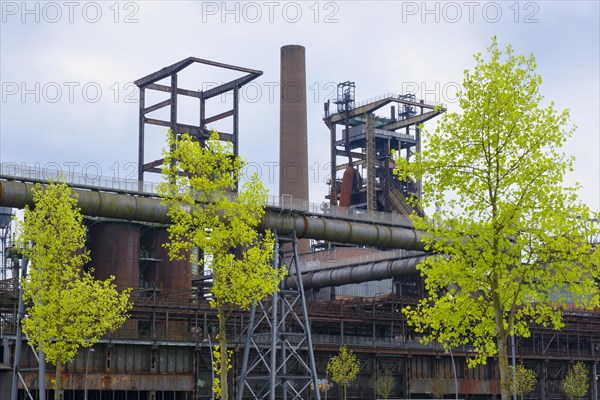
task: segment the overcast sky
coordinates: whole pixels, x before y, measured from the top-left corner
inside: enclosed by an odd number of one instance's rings
[[[278,91],[280,46],[297,43],[306,47],[311,202],[324,202],[329,150],[328,130],[322,122],[323,102],[332,96],[337,82],[355,81],[357,102],[386,93],[415,93],[418,98],[446,103],[452,111],[457,109],[454,94],[463,77],[463,70],[473,66],[473,53],[484,52],[495,34],[502,49],[510,43],[518,53],[534,53],[543,79],[542,91],[546,102],[555,101],[558,109],[571,108],[572,123],[579,127],[565,151],[576,156],[575,172],[568,179],[582,183],[581,196],[592,209],[600,209],[600,111],[599,1],[589,1],[423,2],[419,1],[247,2],[136,1],[132,2],[2,2],[0,79],[2,83],[0,126],[0,162],[22,163],[110,177],[136,176],[138,146],[138,93],[132,81],[190,56],[261,70],[265,73],[242,93],[240,121],[240,152],[253,166],[260,167],[261,176],[272,194],[278,193],[277,173],[272,170],[279,157],[279,108]],[[196,91],[240,76],[202,67],[182,71],[179,86]],[[152,129],[147,133],[147,158],[158,157],[166,132]],[[197,123],[196,104],[183,102],[180,111],[181,122]],[[230,99],[223,98],[222,111]],[[430,121],[427,126],[432,129],[436,121]]]

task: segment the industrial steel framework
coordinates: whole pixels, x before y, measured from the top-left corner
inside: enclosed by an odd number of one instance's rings
[[[331,207],[318,214],[306,207],[290,208],[289,213],[270,206],[260,229],[271,229],[279,233],[276,265],[287,265],[291,273],[278,294],[251,310],[245,346],[241,340],[232,340],[234,366],[241,365],[241,374],[238,378],[238,400],[246,390],[255,398],[283,399],[320,398],[317,389],[317,365],[322,372],[330,355],[343,343],[351,344],[361,358],[362,384],[349,389],[349,394],[356,399],[370,398],[371,394],[365,391],[368,374],[384,371],[403,378],[404,385],[395,389],[395,395],[405,397],[428,392],[433,383],[433,366],[448,368],[448,358],[437,345],[421,345],[400,311],[403,305],[414,302],[424,294],[415,267],[426,255],[416,251],[402,257],[301,273],[296,238],[308,238],[374,247],[423,250],[420,235],[410,224],[394,223],[389,213],[383,220],[357,220],[357,216],[379,210],[407,214],[413,210],[405,198],[420,195],[420,182],[401,182],[392,178],[391,148],[408,159],[421,148],[418,125],[444,112],[444,107],[416,99],[414,95],[386,95],[358,104],[354,103],[354,82],[344,82],[338,86],[337,113],[330,114],[328,103],[324,120],[331,134],[332,183],[331,204],[352,207],[356,214],[342,214],[348,209]],[[155,288],[136,292],[132,323],[97,345],[95,354],[81,352],[71,365],[70,398],[88,394],[88,369],[91,358],[92,394],[101,399],[104,390],[112,390],[112,398],[128,398],[128,390],[135,386],[138,400],[167,399],[209,398],[206,381],[212,366],[207,360],[212,348],[209,322],[215,323],[216,315],[209,309],[201,291],[163,292]],[[206,125],[232,117],[232,131],[219,132],[221,140],[233,142],[234,154],[238,154],[238,118],[239,88],[262,75],[260,71],[190,57],[135,81],[140,90],[139,117],[139,162],[137,190],[108,190],[83,186],[78,188],[79,204],[86,215],[147,223],[169,223],[164,209],[154,194],[144,192],[144,172],[159,172],[163,159],[147,162],[144,157],[146,124],[167,127],[175,134],[188,133],[202,143],[209,135]],[[538,390],[544,399],[552,399],[566,364],[575,357],[585,360],[596,376],[600,353],[600,313],[573,310],[565,315],[568,328],[561,332],[552,332],[536,326],[532,338],[517,343],[518,356],[537,368],[543,382]],[[400,296],[307,303],[305,290],[392,277],[400,279],[396,283]],[[241,72],[244,76],[209,90],[197,91],[178,88],[178,73],[194,63]],[[498,380],[492,367],[466,371],[464,361],[470,349],[456,349],[461,392],[479,397],[497,393]],[[19,208],[31,202],[31,181],[0,176],[0,197],[0,205]],[[177,97],[181,95],[198,99],[200,119],[197,126],[179,123]],[[234,95],[232,109],[206,118],[207,100],[230,92]],[[339,170],[351,170],[351,180],[341,180],[350,190],[343,202],[337,179]],[[151,105],[146,105],[146,89],[170,94],[170,98]],[[234,337],[242,331],[247,313],[236,313],[230,324]],[[15,297],[0,302],[1,309],[15,315]],[[168,106],[170,110],[168,120],[153,118],[151,114]],[[391,105],[391,117],[374,116],[374,112]],[[337,124],[345,127],[341,139],[336,133]],[[30,357],[23,359],[23,368],[33,365]],[[339,157],[347,157],[347,164],[338,165]],[[22,368],[24,378],[31,377],[33,373]],[[117,379],[126,373],[133,381]],[[363,168],[365,181],[360,175],[355,167]],[[108,388],[102,386],[106,377],[111,381]],[[170,85],[160,84],[162,79],[170,79]],[[10,351],[5,351],[5,360],[10,359]],[[599,396],[595,386],[590,394]]]
[[[97,345],[90,362],[89,375],[85,373],[87,362],[84,353],[70,367],[68,390],[73,399],[82,393],[86,376],[91,376],[90,395],[94,399],[109,390],[122,398],[127,389],[119,381],[120,374],[134,372],[140,400],[149,399],[148,389],[178,392],[177,396],[163,398],[186,399],[194,392],[197,399],[208,399],[207,381],[211,375],[208,365],[210,325],[216,318],[207,305],[189,294],[143,293],[134,299],[133,321],[149,320],[153,324],[147,332],[135,324],[132,331],[127,328]],[[415,260],[407,258],[402,260],[379,261],[365,268],[369,275],[346,273],[337,275],[334,271],[318,271],[304,275],[304,288],[342,284],[348,278],[355,282],[360,275],[367,279],[382,279],[380,273],[407,276],[398,283],[407,285],[399,290],[400,297],[328,301],[309,304],[310,325],[318,371],[323,372],[329,356],[336,352],[340,343],[351,345],[363,363],[359,384],[348,389],[352,399],[372,398],[366,390],[368,378],[378,371],[387,371],[402,379],[403,385],[396,388],[396,396],[423,395],[432,384],[434,367],[441,364],[446,371],[451,367],[450,357],[437,347],[420,345],[414,331],[407,325],[400,308],[415,301],[422,295],[419,282],[409,284],[409,275],[414,269]],[[573,359],[583,360],[595,376],[600,358],[600,315],[597,311],[587,312],[573,310],[565,314],[566,328],[558,333],[536,326],[531,338],[517,341],[517,357],[525,362],[528,367],[536,369],[541,380],[535,398],[554,399],[567,366]],[[367,244],[385,240],[386,235],[397,240],[386,245],[410,247],[420,240],[416,237],[400,239],[411,229],[374,224],[367,230],[367,224],[322,216],[309,216],[292,210],[290,215],[270,209],[265,220],[266,226],[276,229],[279,225],[288,236],[300,231],[311,237],[337,236],[338,240]],[[128,199],[143,199],[138,195],[127,195],[76,189],[84,213],[128,219],[162,221],[158,198],[146,198],[134,208]],[[494,370],[494,360],[486,367],[470,370],[465,368],[465,357],[469,355],[468,349],[453,349],[461,392],[477,399],[487,398],[497,392],[498,378]],[[0,180],[0,205],[21,207],[30,203],[31,184]],[[29,349],[23,349],[26,355],[23,375],[25,382],[33,382],[35,372],[27,369],[38,366]],[[248,317],[239,313],[231,327],[234,338],[241,332]],[[262,324],[265,344],[270,345],[269,318]],[[114,378],[110,387],[103,386],[100,378],[108,374]],[[15,304],[7,301],[2,313],[14,314]],[[110,214],[123,209],[135,210],[128,216]],[[127,354],[136,354],[136,364],[130,367]],[[237,371],[241,363],[239,351],[234,361]],[[268,374],[269,363],[262,363],[263,371]],[[203,381],[204,387],[194,387],[199,378]],[[597,389],[592,385],[590,395],[597,396]],[[147,370],[143,360],[153,359]],[[171,371],[177,371],[179,379],[172,379]],[[168,327],[180,328],[176,331],[176,337]],[[329,399],[340,398],[330,391]],[[237,342],[239,347],[233,347],[241,350],[244,342]],[[172,367],[173,355],[179,361]],[[177,382],[179,386],[167,386],[171,382]],[[298,365],[288,368],[288,372],[295,370]],[[322,274],[329,275],[327,279],[320,278]],[[277,304],[281,312],[281,298]],[[12,350],[5,360],[11,359]],[[110,361],[110,372],[106,372]],[[353,234],[343,235],[347,231]]]
[[[215,313],[206,302],[193,301],[189,295],[154,292],[150,298],[138,291],[133,298],[132,320],[141,320],[154,313],[156,326],[152,337],[125,328],[110,335],[95,346],[95,352],[91,353],[88,369],[90,400],[105,398],[125,399],[128,381],[120,378],[129,373],[136,379],[136,389],[129,388],[130,398],[144,400],[150,399],[142,393],[154,387],[157,400],[159,392],[177,391],[177,397],[164,395],[163,399],[209,399],[210,358],[210,326],[217,323]],[[313,301],[308,305],[317,370],[323,374],[330,356],[336,353],[341,342],[351,347],[361,361],[361,370],[357,383],[348,388],[349,399],[362,400],[376,398],[367,390],[369,378],[379,372],[393,373],[399,383],[395,389],[394,398],[423,397],[435,378],[435,367],[440,366],[447,374],[451,374],[451,358],[440,346],[421,344],[400,310],[407,305],[415,305],[422,293],[417,292],[378,298],[358,298],[329,301]],[[517,340],[517,356],[528,368],[536,370],[540,381],[531,399],[560,399],[560,382],[573,360],[583,360],[590,370],[590,377],[595,376],[600,358],[600,313],[573,310],[565,315],[566,326],[561,332],[534,326],[531,338]],[[461,395],[468,394],[471,399],[497,399],[498,377],[495,359],[490,359],[487,365],[471,369],[467,368],[465,358],[471,354],[468,348],[453,349]],[[65,387],[66,399],[81,399],[86,375],[86,353],[81,351],[75,360],[66,366],[68,383]],[[235,339],[248,322],[248,314],[236,313],[229,326],[234,351],[233,366],[236,371],[240,371],[243,343]],[[37,363],[30,348],[25,347],[22,378],[36,389]],[[194,329],[182,330],[178,336],[162,329],[167,322],[186,321]],[[333,388],[328,394],[328,399],[341,399]],[[101,377],[111,376],[110,386],[102,385]],[[591,385],[589,398],[596,399],[595,386]],[[156,366],[146,364],[149,357],[156,360]],[[194,388],[193,383],[202,380],[202,387]]]
[[[11,235],[12,231],[11,224],[13,214],[12,209],[5,207],[0,207],[0,280],[4,280],[8,278],[12,277],[11,266],[11,260],[7,251],[11,245]]]
[[[234,155],[238,155],[238,143],[239,125],[238,121],[239,91],[242,86],[262,75],[262,71],[201,59],[194,57],[189,57],[185,59],[139,79],[133,82],[139,87],[139,140],[138,163],[138,181],[143,182],[145,172],[160,173],[163,159],[145,161],[145,128],[146,124],[169,127],[175,135],[187,133],[197,140],[201,141],[208,138],[211,133],[206,129],[206,125],[232,116],[232,132],[219,132],[220,140],[232,142]],[[185,89],[178,87],[178,72],[195,63],[197,63],[240,72],[246,74],[241,77],[207,90],[199,91]],[[198,126],[185,124],[178,122],[177,95],[195,98],[199,100],[199,111],[200,117]],[[233,92],[233,109],[208,117],[205,114],[207,100],[229,92]],[[146,90],[170,93],[170,98],[152,105],[146,105]],[[170,106],[170,117],[168,121],[150,117],[147,115],[162,108]],[[157,83],[157,82],[170,77],[170,86]]]
[[[310,394],[311,388],[317,388],[317,375],[305,292],[302,284],[300,263],[295,236],[287,237],[277,236],[274,266],[279,267],[286,264],[289,272],[289,278],[295,282],[294,289],[282,284],[279,292],[274,293],[272,297],[252,307],[249,320],[238,386],[237,399],[242,400],[245,392],[255,399],[270,399],[281,398],[285,400],[301,400]],[[315,399],[320,400],[319,391],[313,390]],[[285,249],[291,249],[290,253],[285,255]],[[308,354],[308,363],[305,361]]]
[[[330,132],[331,162],[331,191],[329,196],[330,204],[363,209],[410,214],[413,207],[406,201],[409,196],[420,196],[420,182],[401,182],[394,178],[391,172],[393,167],[392,150],[396,150],[409,161],[415,153],[420,151],[420,136],[419,125],[439,115],[446,110],[443,105],[431,103],[416,99],[414,94],[397,95],[387,94],[358,104],[354,104],[354,82],[345,82],[338,85],[337,112],[330,112],[329,101],[325,103],[325,114],[323,119]],[[377,116],[373,113],[391,104],[389,117]],[[343,127],[343,134],[340,138],[336,131],[339,124]],[[342,180],[338,180],[338,171],[344,171]],[[339,157],[345,157],[348,161],[340,163]],[[361,175],[356,167],[362,168],[365,176]]]
[[[332,208],[324,212],[318,213],[295,208],[286,208],[282,203],[276,206],[268,206],[259,229],[271,229],[281,235],[290,235],[295,233],[297,238],[317,239],[354,244],[367,245],[392,249],[423,250],[421,239],[423,233],[414,229],[406,217],[398,215],[396,217],[382,213],[366,213],[344,208]],[[166,208],[155,194],[120,189],[102,188],[102,192],[85,187],[71,184],[73,192],[78,196],[78,206],[83,214],[89,216],[164,224],[170,223]],[[26,205],[33,206],[32,190],[34,186],[33,182],[44,182],[21,177],[0,175],[0,204],[6,207],[22,208]]]

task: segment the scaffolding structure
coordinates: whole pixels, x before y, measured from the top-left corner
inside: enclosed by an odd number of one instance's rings
[[[139,87],[139,139],[138,162],[138,181],[144,182],[144,172],[160,173],[163,162],[163,158],[150,161],[145,161],[145,128],[147,124],[152,125],[167,127],[176,135],[186,133],[202,143],[211,135],[206,125],[231,117],[231,132],[217,131],[221,140],[231,142],[233,146],[234,157],[239,155],[239,92],[241,87],[262,75],[262,71],[191,57],[185,59],[139,79],[134,82]],[[243,73],[241,77],[206,90],[191,90],[178,87],[178,73],[193,64],[201,64],[232,71]],[[178,95],[198,99],[199,103],[199,125],[192,125],[181,123],[178,117]],[[218,96],[223,96],[230,92],[233,97],[232,109],[212,116],[206,116],[207,101]],[[146,90],[168,93],[170,98],[151,105],[146,104]],[[169,120],[153,118],[148,115],[165,107],[169,107]],[[169,85],[160,84],[159,81],[169,79]]]

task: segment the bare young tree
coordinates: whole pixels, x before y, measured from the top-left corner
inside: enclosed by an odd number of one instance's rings
[[[395,377],[387,372],[386,372],[372,376],[369,382],[369,386],[373,389],[377,397],[384,399],[389,399],[393,394],[396,383]]]
[[[435,372],[431,380],[432,384],[432,393],[435,399],[443,399],[446,394],[450,393],[450,377],[443,368],[438,365],[435,370]]]

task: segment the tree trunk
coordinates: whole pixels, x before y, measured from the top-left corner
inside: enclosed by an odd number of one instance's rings
[[[497,340],[498,354],[500,377],[501,399],[504,400],[510,400],[511,396],[510,389],[508,385],[509,373],[510,373],[509,368],[507,340],[505,337],[500,336]]]
[[[346,385],[343,385],[343,399],[346,400],[347,398]]]
[[[505,327],[504,324],[505,323],[503,314],[504,306],[501,301],[499,295],[500,287],[496,273],[492,271],[491,280],[491,284],[492,298],[496,328],[498,357],[499,363],[501,400],[511,400],[511,391],[508,384],[510,371],[509,369],[507,338],[510,331],[510,327]],[[497,249],[497,244],[494,242],[494,249]]]
[[[219,320],[219,335],[220,357],[220,378],[221,396],[221,400],[228,400],[228,353],[226,331],[227,319],[224,312],[222,306],[219,306],[218,314]]]
[[[61,398],[62,384],[62,360],[59,359],[56,364],[55,381],[55,383],[54,400],[60,400]]]

